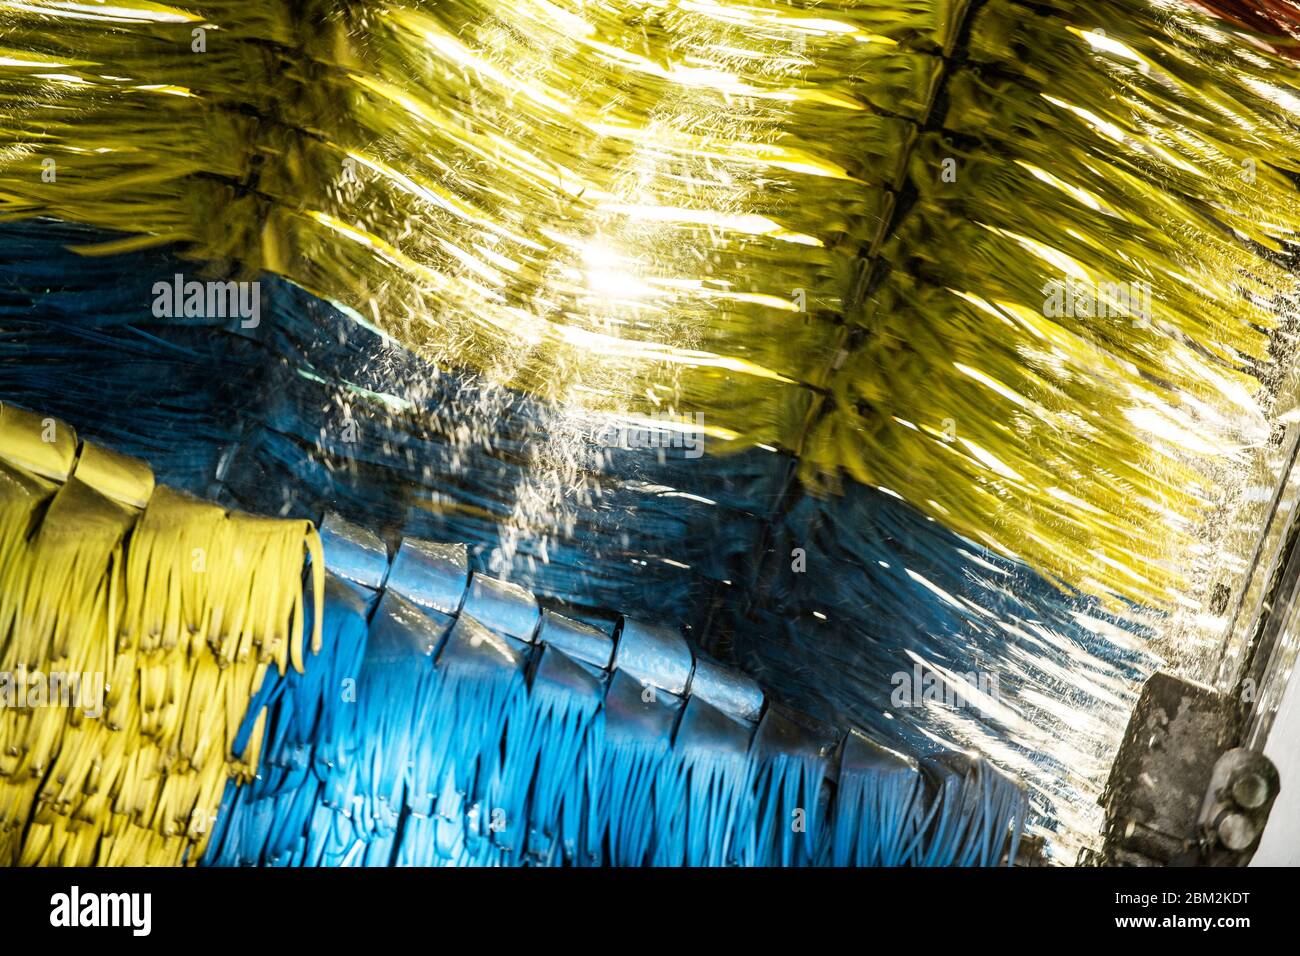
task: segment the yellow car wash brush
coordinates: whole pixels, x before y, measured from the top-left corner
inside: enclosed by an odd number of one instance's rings
[[[108,499],[78,477],[74,462],[61,485],[36,477],[11,461],[0,464],[0,621],[0,669],[23,680],[26,697],[0,706],[0,863],[33,865],[176,864],[198,859],[228,778],[255,774],[262,734],[256,732],[240,753],[233,752],[238,731],[267,667],[303,667],[303,561],[310,558],[315,578],[324,578],[319,538],[309,523],[238,516],[163,488],[153,489],[143,512]],[[99,452],[84,473],[118,495],[142,484],[122,481],[131,468],[108,468],[108,452]],[[52,699],[57,679],[77,682],[69,699]],[[320,611],[316,606],[311,646],[320,649]],[[0,460],[28,446],[17,442],[0,449]]]

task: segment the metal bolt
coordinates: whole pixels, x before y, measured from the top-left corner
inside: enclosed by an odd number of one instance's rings
[[[1231,792],[1234,799],[1241,807],[1248,809],[1256,809],[1264,805],[1269,795],[1269,785],[1261,774],[1254,772],[1247,772],[1238,777],[1231,786]]]
[[[1217,829],[1218,837],[1221,843],[1230,850],[1240,852],[1250,847],[1258,836],[1258,831],[1255,825],[1246,815],[1238,813],[1232,813],[1225,816],[1219,823]]]

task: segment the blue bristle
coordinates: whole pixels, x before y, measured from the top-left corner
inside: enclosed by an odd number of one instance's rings
[[[916,861],[935,810],[927,810],[923,781],[915,762],[877,746],[858,734],[850,734],[846,741],[823,863],[834,866],[903,866]]]
[[[438,689],[430,709],[424,711],[418,723],[409,718],[404,722],[406,736],[419,735],[418,795],[431,786],[437,797],[432,809],[440,822],[455,825],[465,838],[445,847],[443,839],[434,840],[438,857],[459,864],[485,864],[493,858],[492,827],[494,810],[523,819],[522,795],[491,788],[500,771],[502,741],[513,726],[516,734],[526,713],[525,657],[505,639],[492,634],[464,616],[455,624],[437,661]],[[426,826],[413,829],[402,841],[413,846],[403,850],[398,862],[412,860]],[[391,734],[402,733],[402,726],[393,727]]]
[[[681,709],[680,700],[643,685],[619,671],[611,681],[606,695],[603,766],[597,794],[600,804],[600,828],[606,848],[606,862],[618,866],[639,866],[648,862],[656,830],[656,798],[669,811],[660,794],[667,785],[661,776],[669,770],[668,763],[675,724]]]
[[[247,800],[242,789],[233,785],[227,785],[215,819],[207,848],[201,862],[205,865],[232,866],[237,864],[236,847],[239,839],[238,830],[242,827],[246,814],[239,805]]]
[[[326,578],[320,656],[309,655],[305,673],[269,671],[251,704],[234,745],[242,753],[263,706],[268,714],[257,778],[245,785],[229,784],[205,862],[221,865],[282,865],[297,852],[314,816],[321,784],[339,759],[337,743],[343,719],[352,718],[355,707],[344,700],[346,681],[356,681],[366,640],[366,623],[360,599],[351,588],[331,575]],[[305,601],[304,641],[312,632],[311,600]],[[334,747],[330,755],[316,751]],[[227,823],[232,816],[241,821],[233,825]]]
[[[534,782],[535,796],[530,808],[528,847],[530,862],[539,865],[595,866],[603,862],[601,810],[604,804],[600,793],[606,759],[605,714],[601,699],[581,730],[571,741],[576,751],[576,758],[571,764],[559,746],[540,761]],[[557,699],[553,711],[563,710],[575,724],[585,710],[585,699],[576,706]],[[568,730],[555,734],[555,739],[568,739]],[[565,776],[555,779],[547,775],[548,769]]]
[[[395,834],[404,805],[411,773],[412,728],[415,714],[436,678],[431,666],[422,661],[392,657],[378,660],[368,659],[363,668],[359,718],[357,731],[361,744],[356,767],[357,796],[353,798],[352,815],[360,837],[368,843]]]
[[[925,760],[922,765],[935,790],[936,812],[918,863],[923,866],[996,866],[1005,854],[1008,862],[1015,859],[1025,812],[1023,795],[1011,782],[995,772],[980,758],[950,753]]]
[[[824,776],[824,765],[817,759],[801,755],[779,753],[757,758],[754,774],[757,806],[752,841],[742,858],[743,864],[762,866],[810,866],[817,858],[821,834],[820,789]]]
[[[593,729],[604,696],[601,682],[558,650],[546,648],[539,659],[526,697],[527,709],[508,729],[505,756],[496,790],[515,795],[510,804],[531,793],[526,811],[517,824],[507,808],[505,830],[496,834],[498,842],[508,849],[516,861],[523,861],[525,846],[533,863],[572,860],[579,853],[583,837],[580,820],[566,819],[566,808],[580,806],[584,796],[584,748],[602,745],[603,722]],[[505,798],[493,796],[492,806],[507,805]]]
[[[721,866],[734,864],[747,835],[753,832],[755,804],[751,778],[750,746],[754,728],[693,697],[687,704],[680,721],[669,762],[660,778],[661,788],[656,798],[657,817],[653,864],[663,866]]]

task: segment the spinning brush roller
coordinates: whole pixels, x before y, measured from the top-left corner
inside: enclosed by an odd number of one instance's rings
[[[13,214],[44,214],[139,232],[126,246],[182,239],[203,259],[274,271],[362,314],[420,353],[564,403],[610,410],[701,412],[718,446],[772,445],[798,453],[806,481],[834,485],[842,475],[896,491],[967,537],[1084,587],[1165,608],[1177,601],[1181,575],[1169,565],[1212,496],[1214,449],[1252,439],[1264,427],[1252,367],[1266,360],[1272,301],[1290,282],[1276,260],[1296,223],[1295,132],[1269,82],[1278,63],[1189,10],[1168,12],[1131,0],[1093,11],[991,0],[981,3],[877,5],[549,5],[339,3],[290,7],[24,4],[8,6],[6,202]],[[1145,324],[1041,314],[1045,278],[1149,282],[1153,312]],[[62,172],[50,183],[35,174],[44,158]],[[945,158],[959,164],[955,183],[939,175]]]
[[[248,788],[231,787],[216,863],[273,865],[550,863],[691,865],[926,862],[995,862],[1015,853],[1024,811],[1020,792],[987,765],[963,756],[927,768],[854,732],[846,735],[767,703],[757,684],[693,651],[675,630],[624,618],[609,632],[539,606],[533,594],[469,570],[465,548],[403,539],[390,564],[374,536],[331,515],[322,528],[327,565],[340,571],[324,613],[346,615],[364,635],[365,607],[373,607],[361,670],[353,740],[308,763],[317,774],[297,775],[307,737],[264,751],[268,765],[287,764],[284,785],[273,769]],[[304,698],[287,690],[302,679],[288,674],[283,706],[271,713],[270,724],[285,727]],[[259,821],[267,815],[283,822],[272,845]],[[957,814],[949,829],[927,827],[938,814]]]
[[[271,670],[303,667],[304,612],[301,582],[304,552],[315,554],[313,577],[324,587],[319,539],[310,524],[227,514],[223,509],[156,487],[148,465],[78,440],[69,425],[6,405],[0,411],[6,540],[3,607],[6,705],[3,709],[4,773],[3,855],[7,864],[181,863],[193,843],[201,845],[226,779],[254,773],[262,730],[236,751],[235,738],[247,701]],[[64,708],[56,701],[14,700],[15,683],[55,673],[99,682]],[[319,651],[319,622],[305,637]]]

